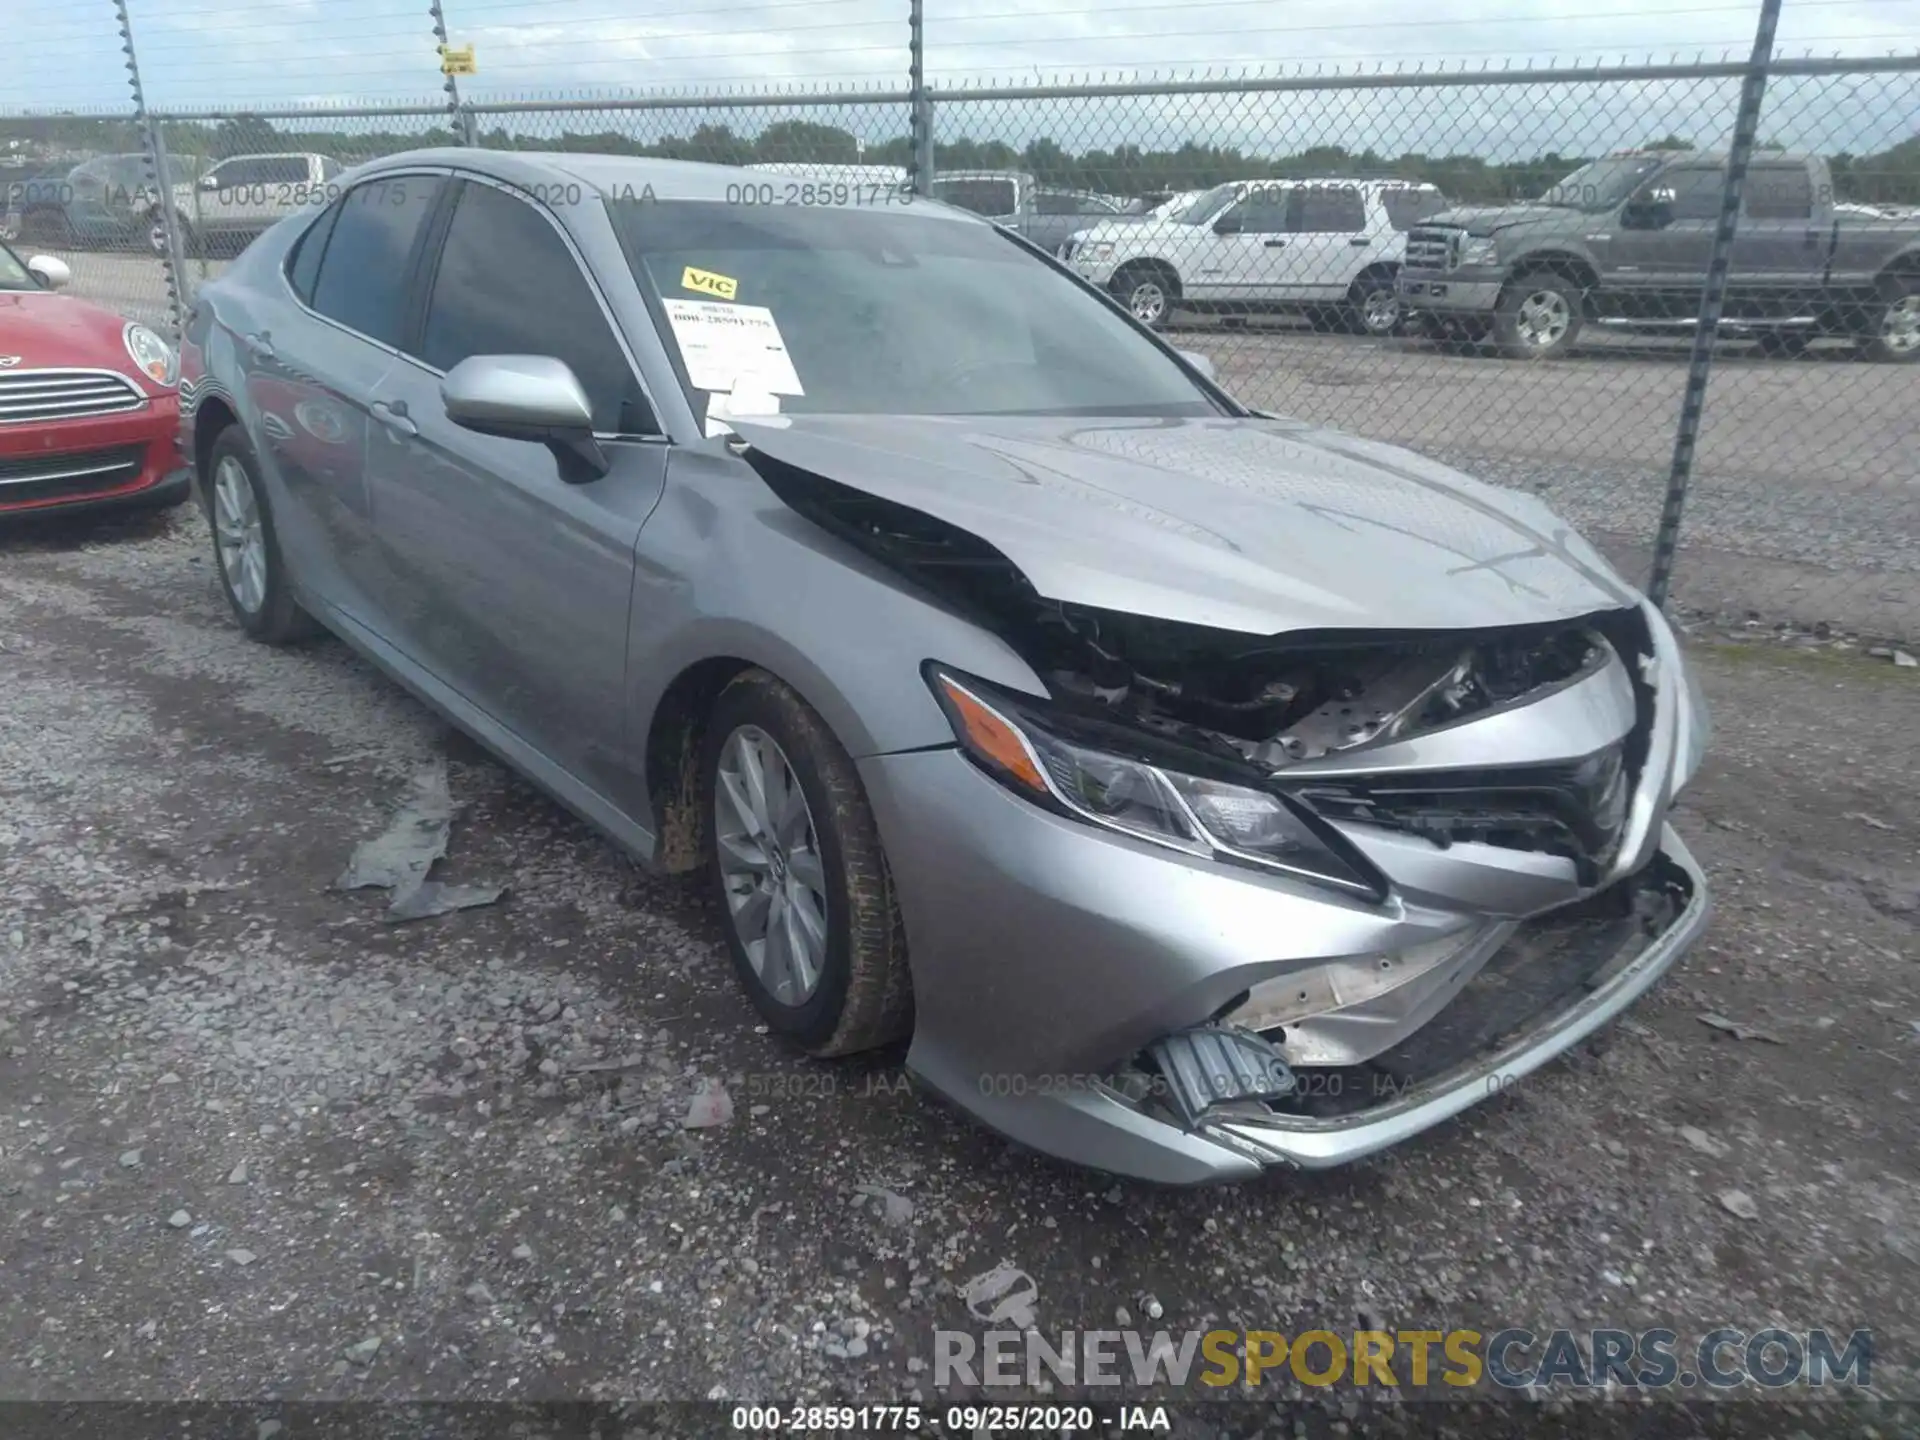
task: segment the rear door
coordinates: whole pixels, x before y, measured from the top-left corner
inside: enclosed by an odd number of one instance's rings
[[[1370,259],[1375,245],[1369,230],[1368,212],[1363,193],[1357,186],[1307,182],[1293,187],[1288,214],[1288,246],[1282,254],[1281,293],[1275,298],[1311,300],[1341,298]]]
[[[1758,162],[1751,165],[1742,191],[1742,215],[1734,240],[1729,275],[1730,298],[1756,308],[1778,312],[1810,302],[1825,269],[1829,230],[1817,224],[1813,182],[1806,164]]]
[[[327,209],[299,240],[282,275],[267,283],[285,285],[284,303],[261,311],[261,328],[235,336],[254,417],[253,434],[270,475],[279,482],[273,510],[292,568],[321,598],[361,624],[375,625],[378,595],[386,588],[382,554],[374,542],[366,472],[372,403],[378,382],[393,366],[404,327],[407,278],[445,178],[423,173],[379,176],[356,185]]]
[[[520,193],[474,176],[462,180],[434,260],[421,268],[418,312],[406,357],[379,386],[380,421],[369,443],[369,473],[384,585],[381,598],[392,644],[495,721],[605,795],[631,793],[624,725],[625,656],[637,537],[664,486],[668,449],[604,300],[553,212]],[[566,361],[586,390],[612,471],[590,484],[566,484],[544,445],[476,434],[448,420],[439,390],[443,374],[467,357],[497,354],[545,355]]]

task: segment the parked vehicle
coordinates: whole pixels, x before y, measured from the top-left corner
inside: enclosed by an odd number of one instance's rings
[[[332,157],[311,153],[240,155],[216,163],[195,181],[174,184],[175,220],[184,246],[193,253],[228,256],[237,254],[260,233],[290,215],[331,197],[344,167]],[[155,252],[165,254],[166,237],[157,208],[148,215],[148,238]]]
[[[808,181],[859,187],[862,198],[869,198],[876,192],[896,192],[908,189],[910,178],[905,167],[825,162],[759,162],[743,167],[751,171],[787,176],[803,182]]]
[[[5,218],[0,220],[0,237],[64,248],[127,248],[146,243],[158,190],[146,155],[136,152],[94,157],[78,165],[58,168],[8,186],[4,201]],[[171,177],[190,184],[206,165],[198,156],[169,157]]]
[[[1446,206],[1445,197],[1431,185],[1391,180],[1315,179],[1225,183],[1179,213],[1148,224],[1098,225],[1076,234],[1061,255],[1085,278],[1111,291],[1143,324],[1164,325],[1177,308],[1206,312],[1333,311],[1364,334],[1391,335],[1402,319],[1394,285],[1410,224]]]
[[[1571,353],[1587,325],[1638,331],[1684,331],[1694,328],[1724,194],[1725,157],[1687,152],[1628,152],[1593,161],[1527,204],[1457,209],[1433,216],[1413,233],[1399,283],[1402,302],[1440,326],[1476,339],[1491,334],[1504,354],[1522,359],[1556,359]],[[1819,336],[1851,337],[1876,361],[1920,361],[1920,221],[1835,207],[1828,165],[1820,157],[1767,154],[1751,162],[1729,264],[1724,328],[1755,335],[1767,349],[1791,354]]]
[[[196,296],[184,349],[187,426],[220,579],[240,628],[272,644],[326,627],[650,866],[705,875],[737,977],[772,1032],[821,1057],[909,1039],[908,1070],[1004,1134],[1078,1163],[1181,1184],[1341,1163],[1397,1143],[1502,1090],[1621,1012],[1700,935],[1708,906],[1702,875],[1665,819],[1704,749],[1705,719],[1668,622],[1535,497],[1481,483],[1405,451],[1249,411],[1109,299],[992,224],[945,205],[738,205],[739,170],[634,158],[441,148],[377,160],[324,212],[276,226]]]
[[[931,197],[989,219],[1016,232],[1042,248],[1054,252],[1070,235],[1094,221],[1122,217],[1126,203],[1113,197],[1039,184],[1030,174],[1002,171],[950,171],[937,173],[928,187]]]
[[[26,260],[0,242],[0,521],[23,514],[176,505],[190,494],[190,477],[180,449],[176,353],[158,334],[109,311],[54,293],[70,281],[65,262],[41,254]]]

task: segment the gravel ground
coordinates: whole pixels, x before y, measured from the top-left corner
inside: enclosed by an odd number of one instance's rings
[[[1730,343],[1717,355],[1684,528],[1675,598],[1700,608],[1841,625],[1899,639],[1920,639],[1920,374],[1911,367],[1863,364],[1844,342],[1820,342],[1794,361],[1762,358],[1750,344]],[[1688,343],[1597,334],[1564,364],[1522,365],[1479,354],[1449,354],[1416,339],[1383,341],[1310,332],[1291,322],[1261,320],[1244,329],[1188,320],[1169,337],[1212,358],[1224,383],[1245,401],[1411,447],[1498,482],[1533,489],[1643,578],[1649,573],[1686,373]],[[152,258],[75,252],[73,292],[153,324],[168,320],[162,268]],[[192,260],[193,283],[222,272],[226,262]]]
[[[1189,1193],[1118,1184],[1014,1151],[908,1086],[894,1054],[833,1066],[800,1060],[755,1028],[695,887],[648,878],[331,641],[280,653],[244,641],[222,613],[198,516],[39,531],[0,543],[0,1287],[0,1398],[925,1398],[935,1326],[979,1330],[963,1299],[968,1282],[1005,1263],[1033,1276],[1041,1329],[1155,1326],[1305,1329],[1590,1326],[1874,1329],[1876,1390],[1920,1399],[1920,1094],[1918,673],[1838,647],[1694,639],[1718,732],[1712,759],[1678,819],[1718,888],[1711,935],[1624,1023],[1506,1095],[1396,1153],[1346,1172]],[[443,879],[508,887],[499,904],[405,925],[386,924],[382,894],[332,889],[357,844],[382,830],[418,768],[443,762],[458,809]]]

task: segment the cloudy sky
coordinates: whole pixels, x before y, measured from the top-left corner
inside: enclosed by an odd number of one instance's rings
[[[1444,66],[1741,55],[1750,47],[1756,5],[1716,0],[1289,0],[926,0],[929,73],[936,82],[1019,81],[1346,67]],[[476,47],[479,75],[462,83],[473,98],[838,85],[899,86],[907,69],[905,0],[485,0],[444,0],[453,43]],[[382,0],[128,0],[150,104],[246,106],[438,99],[437,58],[424,4]],[[1166,102],[1052,115],[958,106],[940,128],[977,134],[1039,124],[1073,149],[1097,142],[1119,122],[1151,128],[1137,137],[1253,138],[1284,124],[1302,140],[1394,144],[1440,137],[1410,132],[1390,93],[1351,109],[1324,97],[1245,109],[1217,101]],[[124,107],[127,91],[107,0],[57,9],[41,0],[1,0],[0,109]],[[1880,55],[1920,51],[1920,0],[1786,0],[1778,38],[1781,53]],[[1800,99],[1784,95],[1778,124],[1829,131],[1911,134],[1919,89],[1911,78]],[[1467,130],[1482,136],[1490,126],[1517,143],[1608,125],[1625,92],[1582,100],[1595,115],[1539,114],[1544,95],[1516,91],[1486,102]],[[1685,86],[1634,99],[1634,121],[1712,132],[1732,92],[1724,86]],[[840,121],[884,136],[898,128],[894,116],[877,112]]]

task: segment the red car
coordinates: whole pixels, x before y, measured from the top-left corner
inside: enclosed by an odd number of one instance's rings
[[[178,353],[156,332],[102,308],[49,292],[66,284],[70,272],[62,261],[42,256],[26,261],[0,242],[0,520],[19,514],[176,505],[190,495],[190,472],[179,446]]]

